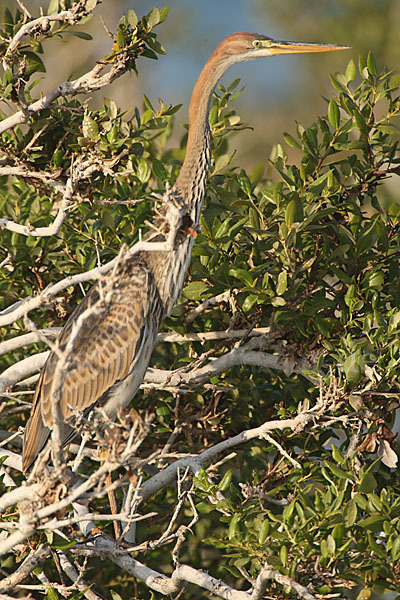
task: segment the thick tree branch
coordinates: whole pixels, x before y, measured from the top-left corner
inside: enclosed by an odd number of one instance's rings
[[[26,358],[5,370],[0,377],[0,394],[5,392],[8,388],[12,388],[16,383],[28,377],[33,373],[42,368],[50,352],[49,350]]]
[[[23,335],[17,336],[5,341],[0,343],[0,356],[14,351],[19,348],[39,342],[38,341],[38,337],[36,332],[32,332]],[[43,335],[49,338],[56,338],[61,330],[61,327],[51,327],[40,330],[41,335]]]

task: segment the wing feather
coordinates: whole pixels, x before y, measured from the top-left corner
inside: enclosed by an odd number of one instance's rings
[[[152,324],[155,331],[159,329],[162,315],[158,291],[146,262],[136,254],[130,261],[123,264],[115,278],[110,303],[100,300],[99,284],[94,286],[68,319],[59,339],[59,346],[61,350],[65,349],[72,330],[79,316],[88,308],[96,305],[96,313],[85,319],[77,335],[67,372],[65,376],[61,408],[65,420],[76,410],[86,413],[92,409],[100,399],[103,404],[115,383],[126,377],[133,362],[138,360],[143,348],[143,334],[148,316],[152,311],[152,302],[157,301],[157,323]],[[23,466],[25,472],[29,468],[44,445],[50,433],[52,420],[51,407],[51,385],[58,361],[57,353],[51,352],[42,373],[36,391],[33,409],[25,432]],[[62,427],[63,443],[69,443],[72,429],[63,422]]]

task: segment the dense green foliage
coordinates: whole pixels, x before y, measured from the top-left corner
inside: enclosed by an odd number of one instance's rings
[[[325,114],[306,127],[300,125],[278,145],[271,165],[259,164],[248,174],[237,165],[230,144],[231,133],[245,127],[232,108],[239,82],[216,90],[210,117],[213,136],[213,163],[201,225],[184,294],[163,328],[181,333],[272,327],[262,350],[281,357],[282,369],[237,366],[188,393],[140,392],[132,402],[140,412],[155,412],[155,426],[140,450],[142,457],[165,444],[177,424],[181,428],[169,452],[192,453],[272,419],[290,418],[325,398],[326,413],[304,429],[271,432],[273,437],[300,465],[291,464],[270,440],[254,440],[235,449],[236,455],[210,478],[204,470],[194,479],[193,499],[201,516],[181,549],[180,559],[238,588],[247,588],[246,576],[255,578],[265,562],[322,596],[356,586],[381,593],[400,589],[400,483],[390,446],[395,447],[390,429],[399,405],[400,342],[400,298],[399,289],[400,201],[385,180],[400,173],[396,120],[400,112],[399,75],[379,70],[371,53],[357,65],[350,59],[344,73],[332,75],[333,92]],[[2,229],[0,262],[9,254],[11,260],[0,269],[0,301],[3,308],[61,279],[112,259],[124,243],[132,245],[152,215],[157,196],[176,179],[184,155],[185,137],[179,149],[166,149],[178,107],[153,107],[148,99],[126,115],[109,99],[96,111],[83,95],[58,99],[57,104],[33,115],[27,124],[11,128],[0,136],[1,166],[17,166],[40,173],[41,177],[0,175],[0,217],[40,228],[52,224],[60,197],[53,182],[64,183],[75,163],[86,158],[99,167],[78,185],[75,202],[58,234],[50,237],[29,237]],[[121,19],[112,50],[103,60],[113,62],[120,53],[128,52],[129,69],[152,67],[140,57],[154,58],[164,52],[152,29],[167,17],[167,10],[154,10],[139,22],[132,10]],[[232,339],[187,344],[163,343],[156,348],[151,365],[172,370],[193,363],[206,352],[217,358],[235,346]],[[71,33],[67,24],[53,23],[48,31],[33,35],[19,50],[26,102],[35,100],[35,84],[45,68],[45,43],[51,36]],[[139,542],[160,537],[176,504],[176,490],[164,489],[145,506],[160,516],[139,527]],[[82,296],[82,289],[71,287],[54,303],[29,314],[39,328],[62,324]],[[109,562],[98,574],[94,588],[108,596],[115,591],[125,598],[132,597],[132,578]],[[233,289],[235,314],[225,302],[208,308],[187,327],[181,318],[203,300]],[[172,559],[165,546],[139,554],[140,561],[169,575]],[[14,66],[3,73],[0,94],[4,104],[19,103]],[[19,10],[15,16],[7,11],[0,47],[3,52],[25,18]],[[45,348],[37,343],[2,357],[4,368]],[[28,411],[9,411],[1,429],[12,430],[26,423]],[[272,581],[267,597],[296,598],[295,593]],[[1,332],[5,340],[25,330],[22,319]],[[191,521],[189,504],[180,513],[178,524]],[[197,589],[189,587],[184,597],[209,597]],[[138,598],[150,598],[150,591],[138,581]],[[0,563],[6,574],[15,568],[14,558]],[[56,578],[50,561],[43,567],[50,578]],[[46,540],[43,532],[31,541],[33,546]],[[306,365],[302,375],[295,371],[299,361]]]

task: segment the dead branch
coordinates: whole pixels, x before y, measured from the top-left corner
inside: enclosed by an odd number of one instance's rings
[[[35,343],[37,343],[38,339],[36,332],[32,332],[26,334],[15,337],[0,343],[0,356],[14,351],[19,348]],[[47,337],[52,338],[56,338],[61,330],[61,327],[51,327],[40,330],[41,334]]]

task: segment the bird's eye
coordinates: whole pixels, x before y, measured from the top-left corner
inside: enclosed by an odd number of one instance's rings
[[[259,40],[254,40],[252,43],[253,47],[255,48],[259,48],[261,45],[261,41]]]

